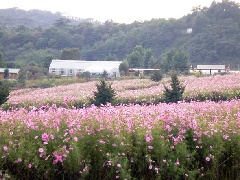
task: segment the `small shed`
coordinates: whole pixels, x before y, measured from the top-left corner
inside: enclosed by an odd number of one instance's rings
[[[8,69],[9,71],[9,79],[17,79],[18,77],[18,76],[20,69],[8,68],[0,68],[0,79],[3,79],[4,77],[4,73],[5,69]]]
[[[226,72],[226,65],[197,65],[197,70],[204,72],[207,74],[217,73],[222,72]]]

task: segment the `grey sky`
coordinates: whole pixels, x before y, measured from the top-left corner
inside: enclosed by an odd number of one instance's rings
[[[99,21],[103,22],[111,19],[115,22],[122,23],[130,23],[136,20],[138,21],[149,20],[153,18],[179,18],[191,12],[192,7],[200,5],[203,7],[205,6],[209,7],[213,0],[0,0],[0,9],[4,9],[14,7],[27,10],[34,9],[46,10],[48,11],[65,13],[70,16],[78,17],[83,18],[92,18]],[[240,2],[240,0],[235,0],[235,2]]]

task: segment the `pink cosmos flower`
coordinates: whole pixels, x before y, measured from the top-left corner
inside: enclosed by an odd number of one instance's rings
[[[50,137],[50,139],[54,140],[54,134],[51,134]]]
[[[153,146],[148,146],[148,149],[151,150],[153,149]]]
[[[62,156],[57,154],[57,152],[52,153],[54,154],[55,160],[53,160],[53,164],[57,164],[59,162],[63,162]]]
[[[122,164],[117,164],[117,168],[118,166],[120,169],[121,165]]]
[[[150,137],[146,137],[146,142],[150,142],[151,140],[151,138]]]
[[[210,157],[206,157],[206,161],[210,161],[211,160]]]
[[[226,134],[224,135],[223,136],[224,139],[228,139],[230,137]]]
[[[180,165],[180,162],[177,160],[175,163],[175,165]]]
[[[39,152],[42,153],[44,152],[44,149],[43,148],[39,148]]]
[[[72,134],[70,135],[74,134],[74,130],[72,129],[70,129],[69,132],[69,134]]]
[[[6,146],[4,146],[3,149],[4,151],[8,151],[8,147]]]
[[[32,166],[32,164],[28,164],[28,168],[31,168]]]
[[[99,140],[100,145],[101,144],[105,144],[105,141],[101,140]]]
[[[42,141],[47,142],[49,141],[49,135],[47,133],[43,133],[42,136]]]
[[[87,171],[88,170],[88,166],[85,166],[83,170],[83,172]]]

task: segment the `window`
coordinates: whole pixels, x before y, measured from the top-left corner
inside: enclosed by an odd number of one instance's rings
[[[64,69],[61,69],[60,73],[62,74],[60,75],[64,75],[65,72]]]
[[[51,73],[54,74],[56,73],[56,69],[54,68],[52,68]]]

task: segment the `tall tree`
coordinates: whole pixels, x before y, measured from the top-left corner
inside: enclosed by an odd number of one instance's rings
[[[129,64],[129,67],[134,68],[148,68],[150,64],[150,61],[154,61],[152,60],[154,59],[152,50],[148,48],[149,49],[145,49],[140,45],[139,45],[134,48],[134,49],[131,53],[127,55],[127,60]]]
[[[161,69],[166,73],[170,71],[170,70],[174,70],[180,72],[184,72],[188,70],[189,66],[189,62],[188,57],[186,53],[180,50],[171,50],[167,52],[166,52],[162,61],[161,65]]]
[[[124,62],[121,63],[119,67],[119,69],[120,73],[124,73],[125,76],[128,75],[129,71],[129,67],[128,63],[124,61]]]
[[[48,69],[50,65],[52,60],[53,60],[54,56],[50,55],[51,56],[48,56],[44,59],[43,63],[43,67]]]
[[[144,61],[145,57],[144,48],[141,46],[139,45],[135,47],[133,51],[134,52],[131,52],[128,56],[127,54],[127,58],[129,65],[129,67],[134,68],[140,68],[144,67]]]
[[[8,79],[9,77],[9,69],[7,67],[4,71],[4,79]]]

